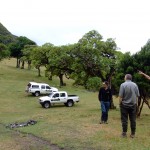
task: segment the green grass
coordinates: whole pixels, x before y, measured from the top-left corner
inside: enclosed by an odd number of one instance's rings
[[[15,149],[21,149],[21,145],[17,144],[17,148],[15,148],[16,142],[13,138],[12,133],[13,131],[5,128],[2,124],[7,125],[11,123],[18,122],[24,122],[33,119],[37,121],[35,125],[16,129],[24,133],[30,133],[39,137],[41,137],[62,148],[67,148],[73,150],[120,150],[118,149],[125,150],[150,150],[150,127],[150,111],[145,104],[140,118],[137,119],[137,131],[135,140],[130,138],[124,139],[120,138],[121,130],[120,114],[118,102],[118,98],[114,98],[114,102],[117,107],[117,110],[110,110],[109,115],[109,124],[105,125],[100,125],[99,122],[100,115],[99,102],[97,98],[98,93],[96,91],[95,93],[86,91],[83,87],[76,87],[72,86],[73,81],[65,79],[67,86],[65,87],[59,88],[59,81],[56,77],[51,81],[44,77],[44,72],[42,72],[42,77],[37,77],[37,71],[34,69],[30,71],[26,69],[19,69],[15,68],[16,59],[11,59],[0,62],[0,84],[1,82],[0,91],[0,143],[1,149],[9,149],[8,144]],[[38,98],[32,96],[25,93],[25,89],[28,82],[33,80],[39,82],[45,82],[51,85],[56,87],[60,90],[66,90],[70,94],[75,94],[80,96],[80,102],[74,105],[74,107],[69,108],[62,105],[56,105],[49,109],[43,109],[38,102]],[[128,131],[128,136],[130,133]]]

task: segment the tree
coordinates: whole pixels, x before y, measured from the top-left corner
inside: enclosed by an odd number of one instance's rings
[[[36,45],[27,45],[23,47],[25,48],[21,50],[23,55],[21,58],[22,61],[26,61],[28,65],[28,68],[30,71],[31,67],[32,59],[32,55],[31,54],[33,49],[37,47]]]
[[[0,61],[5,58],[10,56],[10,53],[7,46],[1,43],[0,44]]]
[[[102,37],[97,31],[93,30],[85,34],[79,41],[71,52],[71,56],[74,60],[73,69],[75,70],[74,75],[74,79],[75,79],[77,84],[80,84],[86,86],[86,82],[87,82],[89,78],[93,77],[97,77],[101,78],[102,81],[106,80],[110,80],[111,77],[115,69],[116,61],[115,52],[116,48],[116,44],[114,40],[112,39],[107,39],[106,42],[102,41]]]
[[[150,72],[150,52],[150,42],[149,40],[145,46],[141,48],[141,51],[133,55],[132,55],[129,53],[125,53],[121,60],[114,78],[113,79],[113,87],[117,88],[115,90],[115,91],[119,91],[119,87],[122,82],[124,82],[124,75],[129,73],[130,74],[133,76],[133,81],[138,85],[140,93],[140,96],[138,100],[138,105],[137,116],[139,116],[141,115],[142,107],[143,109],[143,104],[146,103],[150,109],[150,105],[148,100],[150,96],[150,86],[149,81],[138,74],[138,70],[142,70],[143,72],[148,73]]]
[[[26,44],[27,45],[35,45],[37,44],[26,37],[21,36],[17,38],[16,42],[15,42],[11,44],[10,44],[9,48],[11,53],[11,56],[16,58],[17,60],[17,62],[16,67],[19,68],[20,66],[20,59],[23,55],[22,56],[22,51],[20,50],[23,50]],[[23,65],[22,67],[24,67]]]
[[[55,75],[59,77],[60,81],[60,86],[64,86],[66,84],[63,81],[63,77],[65,74],[65,77],[69,79],[71,74],[74,70],[72,68],[73,61],[71,57],[70,56],[70,52],[73,46],[74,45],[67,45],[65,46],[55,46],[49,53],[49,63],[47,67],[47,71],[51,72],[52,77],[53,76]]]
[[[141,70],[146,73],[149,74],[150,72],[150,40],[148,40],[148,42],[142,47],[140,52],[139,52],[134,55],[133,56],[135,69],[137,70]],[[145,102],[150,110],[150,104],[148,100],[150,97],[150,86],[149,81],[138,74],[136,72],[135,77],[135,79],[137,83],[139,86],[140,93],[140,97],[138,103],[138,108],[137,115],[140,116],[143,106],[143,105]]]
[[[49,60],[48,59],[49,53],[53,47],[53,44],[48,43],[44,44],[44,45],[33,48],[33,50],[31,52],[30,59],[32,60],[32,64],[34,65],[37,70],[38,68],[38,76],[41,76],[41,72],[40,68],[41,66],[45,66],[45,67],[49,64]]]

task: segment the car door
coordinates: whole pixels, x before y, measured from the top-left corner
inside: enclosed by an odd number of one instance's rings
[[[46,86],[45,85],[41,85],[41,94],[46,94]]]
[[[67,97],[66,93],[60,93],[60,100],[63,104],[64,102],[65,104]]]
[[[52,98],[51,101],[51,103],[60,103],[60,100],[59,93],[55,93]]]
[[[46,94],[50,94],[51,93],[51,89],[50,86],[46,85]]]

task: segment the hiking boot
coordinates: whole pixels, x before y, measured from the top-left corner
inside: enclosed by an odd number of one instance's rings
[[[104,124],[108,124],[108,122],[106,121],[104,121]]]
[[[100,121],[100,124],[104,124],[104,121]]]
[[[126,138],[127,136],[126,132],[122,132],[121,136],[122,138]]]
[[[130,137],[131,138],[135,138],[135,134],[131,134]]]

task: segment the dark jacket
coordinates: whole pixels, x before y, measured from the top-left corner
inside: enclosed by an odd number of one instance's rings
[[[105,88],[101,87],[103,88],[100,88],[98,96],[99,101],[110,102],[112,99],[112,93],[110,88],[109,88],[105,90]]]

